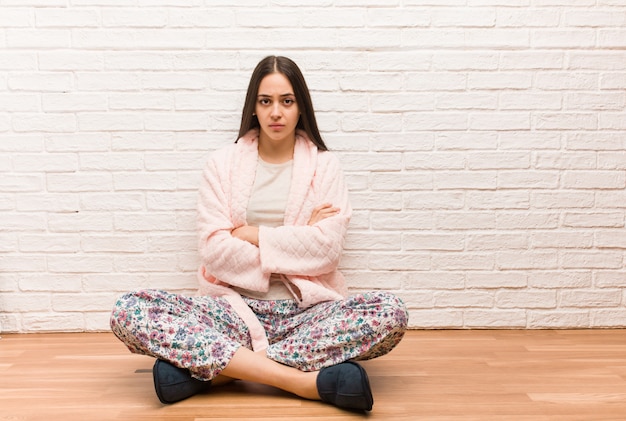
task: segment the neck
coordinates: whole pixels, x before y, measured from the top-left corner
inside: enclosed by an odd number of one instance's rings
[[[279,143],[272,142],[260,136],[258,144],[258,151],[259,155],[265,162],[272,163],[283,163],[293,159],[293,155],[295,146],[295,135],[292,141],[282,141]]]

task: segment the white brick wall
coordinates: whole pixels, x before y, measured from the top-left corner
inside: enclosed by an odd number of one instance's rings
[[[256,62],[267,54],[291,55],[301,66],[309,82],[326,142],[340,155],[349,181],[355,212],[342,265],[353,291],[379,288],[395,291],[406,300],[411,312],[410,325],[417,328],[509,328],[626,327],[626,0],[325,0],[317,3],[303,0],[0,0],[0,329],[6,332],[107,330],[108,314],[116,295],[135,288],[151,287],[191,293],[195,287],[195,195],[202,163],[209,151],[233,141],[249,75]]]

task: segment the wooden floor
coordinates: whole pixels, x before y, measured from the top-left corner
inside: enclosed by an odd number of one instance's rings
[[[130,354],[110,333],[44,334],[3,335],[0,341],[0,420],[61,420],[65,421],[124,420],[143,421],[174,420],[178,421],[227,420],[346,420],[350,419],[456,421],[626,420],[626,330],[539,331],[478,331],[410,331],[397,349],[387,356],[363,364],[368,371],[375,399],[374,410],[367,415],[348,412],[317,402],[304,400],[271,388],[244,382],[236,382],[173,405],[161,405],[154,394],[151,374],[152,358]]]

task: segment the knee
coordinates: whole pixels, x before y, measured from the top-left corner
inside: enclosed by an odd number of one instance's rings
[[[371,291],[363,294],[363,297],[368,304],[376,308],[380,316],[393,321],[394,327],[399,330],[404,330],[407,328],[409,315],[405,304],[399,297],[392,293],[384,291]]]
[[[115,332],[131,324],[131,319],[136,308],[139,302],[138,292],[129,292],[119,297],[116,301],[111,312],[110,321],[110,327]]]

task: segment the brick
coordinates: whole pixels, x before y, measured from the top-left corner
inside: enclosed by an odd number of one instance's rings
[[[493,273],[487,272],[470,272],[467,276],[467,280],[465,284],[466,288],[479,289],[490,289],[513,288],[524,288],[528,286],[527,275],[522,273],[512,272],[497,272]]]
[[[179,192],[149,192],[146,196],[146,205],[149,210],[190,210],[196,208],[197,200],[197,192],[186,192],[183,191]]]
[[[470,73],[468,77],[468,88],[473,89],[493,90],[516,89],[529,89],[532,85],[532,80],[531,75],[520,72],[503,72],[480,72]]]
[[[149,9],[140,9],[124,7],[125,8],[111,8],[102,10],[102,25],[105,27],[118,27],[125,28],[129,27],[144,28],[148,28],[152,27],[159,28],[165,27],[168,23],[168,10],[159,8]]]
[[[498,143],[498,134],[495,132],[475,132],[463,133],[453,133],[449,134],[444,132],[436,134],[436,148],[439,150],[496,150]]]
[[[587,51],[585,52],[573,52],[569,54],[568,64],[567,67],[574,70],[603,70],[607,71],[612,70],[624,70],[626,67],[626,54],[622,51]]]
[[[598,164],[598,168],[608,170],[622,170],[626,169],[626,152],[616,153],[612,153],[600,152],[597,154]]]
[[[49,312],[47,313],[32,313],[24,315],[22,324],[25,331],[30,332],[56,332],[58,331],[69,332],[73,331],[80,332],[84,331],[85,327],[83,315],[74,312],[64,313],[55,313]]]
[[[505,51],[500,54],[500,67],[504,70],[558,70],[562,69],[564,62],[564,55],[562,52],[544,51]],[[535,19],[535,13],[532,13],[532,19]]]
[[[19,284],[20,290],[26,292],[78,292],[82,291],[82,274],[66,275],[61,275],[57,274],[52,277],[48,274],[25,274],[20,277]]]
[[[60,293],[52,295],[52,307],[55,312],[63,312],[67,311],[71,312],[78,311],[82,312],[111,310],[111,294],[105,294],[92,293],[88,294],[70,294]]]
[[[99,13],[95,10],[76,8],[41,8],[35,10],[35,22],[37,27],[47,28],[52,27],[67,27],[71,28],[82,27],[99,27]]]
[[[403,30],[401,44],[405,48],[428,49],[451,48],[457,48],[465,46],[465,31],[458,29],[451,29],[444,31],[431,29],[411,28],[404,31]]]
[[[617,231],[600,231],[596,232],[595,237],[595,243],[598,248],[611,248],[626,249],[626,238],[621,230]],[[622,218],[622,222],[620,227],[624,227],[624,221]]]
[[[462,73],[440,71],[438,72],[424,72],[408,73],[406,77],[406,86],[408,90],[419,91],[460,91],[465,89],[467,85],[467,76]]]
[[[522,172],[514,170],[509,171],[500,171],[497,178],[498,183],[497,188],[520,188],[553,189],[557,188],[559,181],[559,173],[555,171],[524,171]]]
[[[626,174],[622,171],[567,171],[563,173],[562,186],[569,189],[623,189],[626,185]]]
[[[445,251],[462,251],[464,248],[464,236],[459,234],[431,234],[407,233],[402,236],[402,245],[404,250],[422,250]]]
[[[561,93],[541,93],[513,92],[502,92],[499,97],[499,102],[501,110],[560,110],[562,106],[563,100]]]
[[[520,212],[499,212],[496,216],[496,228],[499,229],[512,230],[510,229],[519,230],[548,229],[558,228],[559,223],[559,213],[537,212],[538,211],[530,212],[518,211]]]
[[[0,94],[0,107],[6,112],[34,112],[39,111],[40,102],[38,94]],[[6,129],[8,132],[9,126],[9,118],[6,117]]]
[[[112,230],[113,228],[112,216],[107,213],[98,213],[76,212],[74,213],[55,214],[48,216],[48,226],[51,232],[74,232],[89,231],[104,232]]]
[[[559,29],[536,29],[531,34],[531,42],[532,46],[538,49],[553,48],[580,48],[578,49],[594,47],[595,43],[595,31],[588,29],[567,30]]]
[[[531,233],[531,241],[533,248],[542,248],[559,249],[576,248],[585,249],[593,247],[594,241],[593,234],[588,232],[550,231],[543,232]]]
[[[432,150],[434,145],[434,139],[432,134],[420,132],[418,133],[408,133],[395,135],[391,138],[383,134],[372,134],[370,142],[372,150],[379,152],[404,152],[406,157],[406,152]]]
[[[148,275],[143,275],[134,273],[130,274],[110,273],[112,274],[84,274],[82,284],[84,292],[108,292],[112,291],[120,293],[124,293],[132,290],[144,288],[148,286]]]
[[[430,14],[425,12],[424,10],[417,10],[406,8],[399,9],[383,8],[377,8],[375,9],[367,9],[366,14],[366,18],[367,26],[378,27],[405,28],[403,27],[428,27],[431,22]]]
[[[403,230],[408,229],[412,229],[416,230],[423,229],[432,229],[434,226],[434,218],[431,212],[420,212],[404,211],[402,212],[372,212],[371,219],[371,225],[373,229]]]
[[[482,190],[483,189],[495,189],[497,181],[496,173],[493,171],[455,171],[453,172],[435,174],[434,181],[435,187],[438,189],[462,189],[469,188]]]
[[[72,76],[68,73],[42,73],[37,74],[33,73],[13,74],[9,75],[8,85],[12,90],[17,91],[52,92],[61,92],[70,91],[72,88]]]
[[[592,284],[592,276],[591,271],[581,271],[571,270],[567,271],[559,270],[557,271],[534,271],[528,274],[528,283],[530,288],[538,288],[553,289],[558,285],[561,289],[572,288],[589,288]]]
[[[368,268],[372,270],[429,270],[431,267],[431,259],[429,255],[419,253],[377,253],[368,257]]]
[[[548,71],[544,72],[540,72],[536,75],[534,85],[536,88],[544,90],[556,90],[560,91],[565,90],[597,90],[599,86],[597,73],[589,72],[561,72]]]
[[[410,328],[418,329],[431,328],[459,328],[463,327],[463,311],[459,310],[455,311],[436,309],[438,310],[421,310],[417,309],[410,312],[409,320],[408,324]]]
[[[487,254],[469,253],[441,253],[433,256],[432,263],[433,269],[438,270],[493,270],[495,260],[492,253]]]
[[[0,304],[4,312],[36,312],[49,310],[51,306],[50,297],[50,293],[23,293],[19,294],[11,293],[0,293]]]
[[[530,209],[530,201],[528,192],[506,191],[486,192],[482,192],[471,192],[467,194],[467,204],[470,209],[478,210],[489,209]]]
[[[498,252],[496,255],[496,264],[498,269],[503,270],[515,270],[556,269],[558,266],[558,257],[556,252],[535,251],[521,252],[510,252]]]
[[[609,310],[591,310],[591,328],[621,328],[626,327],[626,310],[620,309],[621,310],[613,309]]]
[[[453,291],[446,291],[444,292],[436,292],[434,295],[434,303],[435,307],[456,308],[463,308],[482,307],[491,308],[494,303],[494,294],[489,291],[474,291],[470,292],[466,291],[461,292]]]
[[[354,271],[345,271],[344,275],[350,288],[379,289],[383,283],[386,290],[397,290],[401,289],[405,275],[402,273],[391,271],[378,271],[374,272]]]
[[[528,312],[528,328],[566,328],[570,326],[578,326],[581,328],[590,327],[590,316],[588,311],[582,310],[577,311],[573,310],[568,311],[562,310],[554,310],[550,311],[542,310],[532,310]]]
[[[383,192],[385,193],[356,193],[351,195],[352,208],[356,209],[385,210],[400,210],[402,203],[402,196],[398,193]]]
[[[463,290],[465,283],[465,277],[461,272],[441,271],[429,271],[427,272],[410,272],[406,275],[407,278],[403,285],[403,289],[410,290],[431,290]]]
[[[596,271],[594,275],[594,286],[601,288],[623,288],[626,283],[626,272],[622,271]]]
[[[341,160],[343,169],[345,171],[385,171],[398,170],[402,169],[402,155],[398,153],[369,153],[365,154],[359,153],[352,153],[343,155]]]
[[[401,173],[373,173],[370,186],[372,190],[379,191],[392,191],[403,190],[407,191],[422,190],[432,190],[433,185],[432,180],[432,175],[427,173],[415,172],[407,173],[406,171]]]
[[[235,26],[235,18],[236,14],[231,3],[230,8],[220,9],[215,7],[199,9],[197,8],[168,8],[167,26],[177,28],[225,28]],[[237,2],[237,7],[241,4]]]
[[[146,240],[144,236],[128,235],[88,235],[86,234],[81,236],[81,247],[83,251],[91,253],[97,252],[100,253],[135,253],[144,252],[146,249]]]
[[[623,267],[624,256],[624,252],[614,252],[603,250],[602,252],[592,251],[565,251],[561,253],[562,268],[566,269],[618,269]]]
[[[147,240],[147,250],[150,252],[154,252],[158,253],[163,252],[179,252],[184,250],[195,253],[197,249],[197,236],[195,231],[189,235],[185,235],[181,232],[177,232],[172,234],[164,234],[150,235]]]
[[[84,331],[107,332],[110,330],[110,320],[111,312],[107,309],[106,311],[96,312],[87,312],[83,314],[84,324]]]
[[[534,309],[547,309],[556,308],[557,304],[557,295],[555,291],[540,290],[514,291],[506,290],[508,291],[498,291],[495,296],[495,303],[497,308],[511,308]]]
[[[626,208],[626,192],[620,191],[600,191],[596,193],[596,203],[598,207],[611,209],[620,208]]]
[[[492,234],[486,233],[484,234],[467,234],[466,243],[466,249],[469,251],[477,251],[498,250],[502,250],[502,244],[506,244],[508,249],[514,250],[517,249],[527,249],[529,246],[529,235],[525,233],[500,233]]]
[[[507,150],[556,150],[561,148],[561,133],[539,132],[522,132],[502,132],[498,134],[500,149]]]
[[[38,234],[39,235],[21,235],[19,240],[20,246],[20,251],[24,252],[47,253],[74,253],[80,251],[80,238],[75,235],[54,235],[54,236]]]
[[[558,10],[554,9],[522,8],[516,8],[504,7],[497,9],[496,20],[496,25],[499,27],[510,27],[514,28],[518,27],[535,27],[539,28],[554,27],[558,27],[560,23],[560,15]]]
[[[441,153],[437,152],[417,153],[406,152],[404,155],[405,167],[406,170],[460,170],[465,169],[466,163],[466,156],[462,153],[449,152]]]
[[[6,43],[9,48],[40,49],[46,49],[71,48],[71,35],[70,30],[64,29],[40,29],[34,30],[30,29],[9,29],[5,30],[6,36]]]
[[[82,113],[78,115],[78,126],[79,130],[88,132],[101,131],[131,131],[135,130],[139,131],[144,128],[143,118],[139,115],[135,115],[127,113],[117,112],[115,113],[109,112],[107,113]]]
[[[435,108],[439,110],[457,110],[461,109],[474,110],[496,110],[498,101],[497,95],[492,93],[483,94],[473,93],[443,93],[435,97],[436,104]]]
[[[161,231],[174,231],[177,229],[175,216],[171,213],[157,213],[153,212],[148,214],[140,213],[117,213],[113,219],[113,222],[116,230],[134,232],[142,232],[146,231],[150,232]]]
[[[563,216],[563,226],[569,227],[586,228],[591,228],[614,227],[619,228],[624,227],[624,216],[623,212],[565,212]]]
[[[404,115],[403,124],[406,129],[416,131],[431,130],[429,131],[448,130],[464,130],[468,129],[468,117],[466,114],[451,112],[443,112],[423,113],[407,113]]]
[[[348,235],[346,240],[345,249],[350,250],[370,250],[399,251],[401,250],[402,238],[401,234],[386,232],[388,233],[374,232],[353,232]]]
[[[560,292],[559,303],[561,307],[580,307],[584,308],[603,307],[616,307],[620,305],[622,296],[621,290],[616,289],[614,290],[605,290],[601,291],[585,290],[578,290],[564,291]]]
[[[44,183],[42,176],[38,175],[32,175],[26,174],[22,175],[12,174],[3,174],[0,178],[0,189],[4,192],[40,192]]]
[[[482,152],[478,153],[472,153],[468,154],[468,168],[472,170],[506,169],[525,169],[530,168],[530,154],[523,152],[505,152],[499,153]]]
[[[55,254],[53,255],[48,255],[47,258],[48,270],[52,273],[93,273],[112,272],[114,269],[114,257],[107,255],[71,255]]]
[[[462,209],[464,205],[464,194],[455,192],[437,191],[436,192],[422,193],[409,193],[405,195],[404,204],[407,209],[427,210],[450,209]]]
[[[597,164],[597,153],[580,153],[562,152],[558,153],[550,152],[538,152],[535,157],[535,168],[540,169],[558,169],[565,170],[569,169],[576,170],[592,170],[596,168]]]

